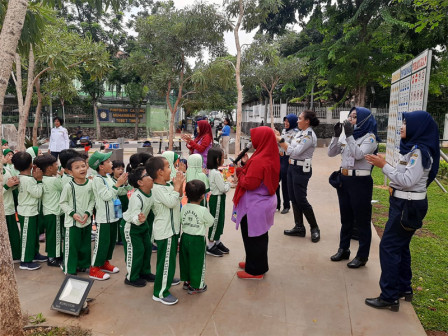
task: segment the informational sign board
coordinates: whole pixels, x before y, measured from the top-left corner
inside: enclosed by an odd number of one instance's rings
[[[426,110],[428,93],[431,63],[432,51],[427,49],[414,59],[396,71],[392,75],[388,126],[386,152],[386,161],[390,164],[395,167],[399,160],[400,134],[400,130],[402,123],[402,116],[403,112],[410,112],[418,110]]]
[[[136,119],[136,109],[132,108],[116,107],[103,107],[98,109],[99,122],[120,123],[135,123]],[[140,108],[138,113],[139,115],[139,122],[144,124],[146,114],[144,108]]]

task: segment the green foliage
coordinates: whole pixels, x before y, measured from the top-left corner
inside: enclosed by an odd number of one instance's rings
[[[43,315],[42,313],[37,313],[39,314],[29,316],[29,323],[34,324],[40,324],[46,321],[46,319]]]

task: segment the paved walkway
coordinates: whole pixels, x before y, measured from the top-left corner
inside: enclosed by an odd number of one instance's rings
[[[345,262],[335,263],[328,259],[337,250],[340,224],[336,192],[328,183],[328,175],[339,166],[339,158],[327,158],[325,148],[318,148],[313,163],[313,174],[309,186],[309,199],[315,210],[322,237],[320,243],[314,244],[310,241],[309,232],[306,238],[283,236],[283,229],[292,227],[293,219],[292,212],[285,215],[276,212],[275,223],[269,233],[270,239],[269,250],[270,270],[262,281],[241,280],[236,277],[237,265],[245,256],[240,232],[235,230],[233,223],[227,220],[223,240],[231,251],[229,255],[219,258],[207,256],[206,282],[209,291],[195,296],[188,295],[180,286],[172,287],[172,293],[179,298],[179,303],[174,306],[165,306],[152,300],[152,283],[141,289],[123,285],[125,270],[123,248],[116,246],[113,261],[122,271],[103,282],[95,281],[89,296],[96,299],[90,305],[90,314],[77,318],[50,310],[51,304],[64,278],[61,270],[44,266],[40,270],[32,272],[18,270],[16,265],[22,309],[30,314],[43,313],[49,325],[79,325],[93,330],[94,335],[319,335],[327,336],[368,335],[426,335],[410,303],[402,301],[399,312],[371,309],[364,304],[364,298],[378,296],[380,269],[378,254],[379,238],[374,233],[370,259],[366,266],[357,270],[348,269]],[[226,219],[230,219],[233,190],[228,195]],[[357,242],[353,241],[352,252],[357,250]],[[152,265],[155,265],[156,255],[152,254]]]

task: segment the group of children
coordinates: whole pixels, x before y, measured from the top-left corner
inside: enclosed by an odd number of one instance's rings
[[[223,151],[219,148],[210,149],[207,160],[208,178],[202,167],[202,157],[196,154],[190,155],[186,163],[173,152],[165,152],[162,157],[153,157],[145,152],[132,155],[126,170],[122,161],[110,161],[111,153],[95,152],[90,157],[71,148],[60,152],[59,161],[50,154],[42,155],[36,146],[26,151],[14,153],[8,148],[3,149],[3,186],[4,206],[14,262],[19,262],[21,270],[35,270],[40,268],[40,263],[46,261],[49,266],[60,266],[64,273],[74,275],[80,272],[89,272],[90,279],[105,280],[120,270],[111,263],[116,242],[123,244],[126,268],[125,284],[143,288],[147,282],[154,282],[153,300],[169,305],[176,304],[179,300],[170,293],[170,287],[184,281],[183,287],[190,294],[203,293],[207,288],[204,279],[206,254],[221,257],[229,251],[220,240],[224,228],[225,194],[231,187],[226,183],[218,169],[224,162]],[[150,260],[154,241],[157,246],[157,260],[155,274],[151,272]],[[45,246],[46,256],[39,254],[39,235],[45,230],[46,235]],[[91,244],[92,216],[97,224],[93,253]],[[180,268],[180,279],[174,277],[178,249]],[[184,189],[189,203],[181,205]],[[207,206],[207,195],[210,191],[209,210]],[[20,223],[20,231],[17,223],[16,212]]]

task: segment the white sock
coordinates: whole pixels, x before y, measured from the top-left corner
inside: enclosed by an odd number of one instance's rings
[[[215,245],[219,245],[221,241],[220,240],[216,240],[215,243]]]
[[[209,242],[207,245],[207,246],[210,250],[215,244],[214,240],[213,242]]]

